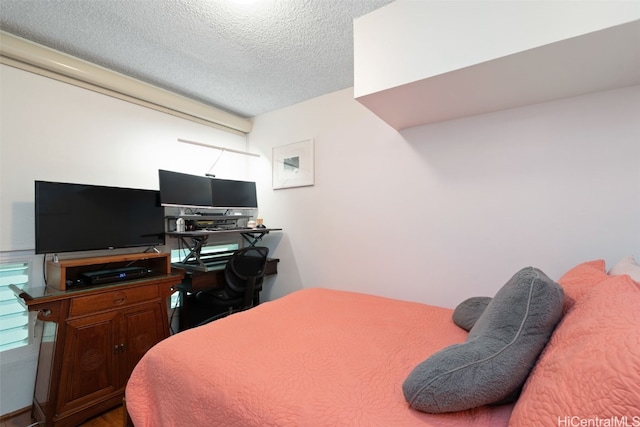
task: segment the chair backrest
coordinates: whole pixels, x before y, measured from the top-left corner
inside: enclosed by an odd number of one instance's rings
[[[226,286],[232,291],[236,293],[245,295],[245,308],[250,307],[253,300],[254,292],[262,283],[266,266],[269,249],[265,247],[250,246],[236,251],[226,264],[225,271],[225,278]]]

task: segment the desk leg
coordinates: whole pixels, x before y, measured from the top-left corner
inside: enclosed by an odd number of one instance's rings
[[[263,236],[269,233],[263,232],[259,233],[248,233],[242,233],[243,238],[249,243],[249,246],[253,247],[259,241],[261,241]]]
[[[193,245],[189,245],[184,239],[183,237],[179,237],[183,245],[190,249],[189,254],[184,258],[182,262],[186,265],[192,258],[196,260],[197,264],[201,266],[205,266],[201,259],[200,255],[202,247],[206,244],[208,240],[208,236],[204,236],[200,238],[192,238]]]
[[[189,320],[188,316],[189,308],[188,292],[181,290],[180,293],[180,315],[179,319],[180,327],[179,332],[189,329]]]

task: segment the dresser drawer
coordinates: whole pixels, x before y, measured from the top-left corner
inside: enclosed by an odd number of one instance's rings
[[[110,309],[119,308],[128,305],[155,299],[159,297],[157,286],[143,286],[145,287],[131,288],[119,290],[115,289],[109,292],[94,295],[78,297],[71,299],[70,316],[77,316]]]

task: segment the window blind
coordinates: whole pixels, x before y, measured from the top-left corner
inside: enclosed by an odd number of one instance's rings
[[[29,318],[27,309],[18,299],[14,293],[9,287],[10,283],[21,288],[25,286],[29,279],[29,262],[4,262],[0,264],[0,352],[29,344]]]

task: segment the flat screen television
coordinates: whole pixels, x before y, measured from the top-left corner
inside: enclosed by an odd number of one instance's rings
[[[161,205],[166,206],[197,208],[222,209],[254,209],[258,207],[257,200],[256,186],[255,182],[249,181],[230,180],[199,176],[163,170],[159,170],[159,182]]]
[[[42,181],[35,181],[35,252],[39,254],[136,247],[150,247],[165,244],[164,223],[164,209],[160,204],[158,191],[150,190]]]

